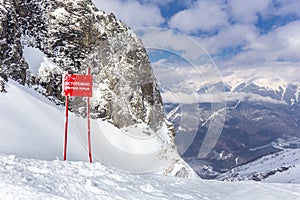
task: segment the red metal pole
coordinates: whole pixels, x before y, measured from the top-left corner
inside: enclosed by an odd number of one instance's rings
[[[67,148],[67,143],[68,127],[68,96],[66,96],[66,100],[65,107],[66,107],[65,112],[66,113],[65,120],[65,129],[64,144],[64,161],[66,160]]]
[[[92,162],[92,157],[91,144],[90,129],[90,97],[87,97],[87,110],[88,126],[88,144],[89,160],[91,164]],[[90,75],[90,69],[88,66],[88,75]]]

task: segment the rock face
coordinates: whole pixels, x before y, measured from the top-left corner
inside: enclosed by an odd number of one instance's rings
[[[9,78],[17,81],[21,84],[28,84],[58,104],[64,104],[64,98],[61,94],[62,76],[65,72],[83,74],[87,73],[87,68],[90,67],[93,78],[93,97],[91,101],[91,117],[96,118],[102,118],[121,128],[139,124],[147,125],[146,134],[150,135],[165,127],[169,128],[169,138],[161,139],[170,151],[176,152],[173,126],[165,120],[161,96],[143,44],[134,32],[112,14],[106,14],[95,7],[90,0],[0,0],[0,92],[5,92],[5,82]],[[37,75],[31,71],[23,56],[24,46],[37,49],[45,54],[50,61],[55,64],[52,66],[40,66]],[[189,167],[178,155],[168,167],[164,175],[191,176],[195,175]],[[82,98],[70,97],[70,109],[81,116],[86,116],[85,102]],[[175,166],[183,166],[179,168]]]
[[[93,116],[109,119],[116,126],[123,127],[143,122],[148,124],[155,131],[161,128],[164,122],[164,117],[161,97],[144,47],[135,34],[124,24],[116,19],[113,14],[108,15],[103,12],[97,10],[91,1],[71,0],[67,1],[57,0],[16,0],[12,1],[4,0],[0,10],[1,14],[1,60],[1,75],[5,80],[9,77],[23,84],[27,83],[42,86],[44,94],[62,102],[61,89],[61,77],[64,72],[68,71],[72,73],[86,73],[87,67],[91,67],[94,83],[94,97],[92,103]],[[43,52],[57,65],[59,69],[40,69],[40,74],[34,77],[30,72],[26,63],[22,57],[22,49],[24,45],[37,48]],[[79,113],[83,112],[80,105],[84,103],[80,99],[71,98],[72,110]]]
[[[22,56],[21,35],[21,31],[18,27],[18,22],[16,10],[14,9],[14,5],[10,4],[5,1],[0,1],[3,4],[0,4],[0,75],[5,81],[9,77],[17,81],[22,84],[25,84],[28,66],[24,60]],[[2,87],[4,91],[4,86],[0,86],[1,89]]]

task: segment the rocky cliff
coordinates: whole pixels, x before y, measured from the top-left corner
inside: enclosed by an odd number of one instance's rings
[[[90,0],[0,0],[0,91],[5,91],[5,83],[9,78],[17,81],[21,84],[28,84],[58,104],[63,104],[64,99],[61,94],[62,75],[67,71],[73,73],[85,74],[90,66],[93,79],[93,97],[91,103],[92,118],[102,118],[121,128],[139,124],[144,124],[149,127],[148,135],[154,133],[165,125],[169,126],[169,141],[165,141],[175,152],[174,139],[172,127],[165,119],[160,93],[143,44],[134,32],[112,14],[107,14],[97,9]],[[55,67],[46,66],[40,67],[37,74],[33,73],[24,59],[23,52],[24,46],[35,48],[40,50],[54,63]],[[80,98],[71,98],[70,102],[72,111],[82,116],[86,113],[84,100]],[[186,166],[177,172],[183,176],[187,176],[190,167]],[[179,158],[167,169],[174,169],[174,163],[181,162]]]
[[[121,127],[132,125],[138,122],[146,122],[153,130],[157,130],[162,126],[164,119],[161,97],[144,47],[141,42],[131,30],[124,24],[116,19],[114,15],[98,11],[91,1],[72,1],[48,0],[40,1],[36,0],[26,1],[17,0],[13,1],[4,0],[1,9],[1,76],[5,81],[9,77],[23,84],[39,85],[43,87],[42,91],[45,95],[54,97],[58,100],[63,100],[61,93],[61,74],[67,71],[74,73],[86,73],[87,67],[91,67],[94,83],[94,95],[100,98],[94,98],[92,106],[94,116],[111,119],[116,126]],[[31,74],[27,64],[24,60],[22,54],[23,45],[41,49],[60,69],[40,69],[40,74],[35,75]],[[73,109],[81,104],[80,100],[73,98]]]

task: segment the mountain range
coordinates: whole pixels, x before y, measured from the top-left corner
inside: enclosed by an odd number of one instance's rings
[[[185,84],[198,84],[199,86],[191,96],[195,96],[199,100],[197,104],[199,111],[199,122],[196,130],[194,130],[196,134],[192,144],[182,155],[185,159],[197,172],[202,178],[216,178],[224,173],[228,173],[238,167],[252,162],[270,155],[274,156],[285,150],[292,149],[298,149],[300,145],[299,141],[300,137],[300,103],[299,99],[300,89],[300,85],[293,73],[296,68],[288,67],[285,76],[275,72],[280,77],[274,77],[270,76],[270,72],[259,70],[254,74],[246,70],[241,70],[225,69],[223,72],[222,81],[218,82],[205,84],[193,79]],[[206,157],[199,157],[199,151],[210,126],[210,121],[214,118],[218,121],[224,120],[220,137],[213,148]],[[182,129],[182,116],[181,107],[186,103],[172,103],[172,100],[165,104],[165,106],[170,114],[168,115],[170,121],[174,122],[177,131]],[[212,110],[212,106],[222,104],[225,111],[217,115]],[[218,91],[225,98],[219,99],[215,98],[216,88],[223,88]],[[211,96],[210,101],[207,101],[207,96]],[[284,165],[278,167],[286,167]]]

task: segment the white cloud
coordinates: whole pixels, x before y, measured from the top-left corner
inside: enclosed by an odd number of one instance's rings
[[[202,1],[198,1],[188,9],[179,12],[172,17],[169,22],[169,26],[172,28],[176,28],[186,33],[193,33],[199,31],[206,31],[208,32],[213,31],[223,26],[227,25],[227,15],[223,9],[223,4],[221,0],[213,1],[206,0]]]
[[[297,21],[293,22],[292,22],[288,24],[285,26],[279,28],[273,33],[275,36],[271,35],[272,38],[273,36],[276,40],[272,41],[272,42],[279,43],[279,45],[277,45],[278,49],[276,49],[277,57],[277,59],[289,60],[300,61],[299,53],[300,47],[300,20]]]
[[[169,27],[177,29],[188,34],[194,34],[200,31],[208,32],[212,33],[216,31],[218,33],[210,36],[192,36],[180,34],[170,31],[150,31],[142,36],[142,40],[146,47],[157,47],[168,51],[172,51],[185,58],[193,62],[204,56],[208,57],[206,51],[211,54],[218,55],[225,49],[231,49],[227,47],[242,47],[241,52],[238,51],[226,60],[222,57],[216,61],[219,66],[227,66],[231,65],[235,66],[266,65],[280,61],[300,62],[299,52],[300,46],[300,21],[295,21],[276,28],[277,23],[268,34],[261,35],[256,23],[259,15],[267,18],[271,16],[284,15],[299,15],[300,11],[300,0],[277,0],[276,7],[272,0],[254,0],[250,1],[234,0],[227,1],[219,0],[197,0],[193,4],[191,0],[182,2],[189,8],[176,13],[168,22]],[[100,8],[107,12],[113,12],[116,16],[127,24],[132,28],[163,26],[165,20],[162,15],[160,10],[175,0],[160,1],[156,0],[92,0]]]
[[[221,63],[224,65],[232,65],[236,66],[240,65],[245,66],[250,65],[263,65],[267,66],[274,63],[279,62],[292,62],[299,63],[300,61],[299,53],[300,45],[300,20],[289,23],[289,24],[279,27],[273,31],[265,35],[254,35],[249,39],[246,47],[248,51],[243,51],[234,57],[227,63]],[[218,46],[217,48],[222,46]]]
[[[166,60],[161,60],[155,63],[152,63],[152,67],[155,75],[160,84],[161,88],[172,91],[177,93],[180,92],[184,92],[190,94],[197,92],[199,89],[201,87],[208,83],[216,82],[220,82],[222,78],[217,79],[214,75],[209,72],[213,70],[213,66],[209,65],[205,65],[200,67],[190,66],[176,66],[172,63],[170,63]]]
[[[138,1],[136,0],[92,0],[94,3],[98,8],[99,9],[104,11],[108,13],[114,13],[118,19],[119,19],[126,23],[129,27],[133,28],[137,28],[151,26],[158,26],[164,23],[164,19],[161,14],[160,9],[153,5],[146,4],[142,4]]]
[[[241,45],[245,45],[245,48],[250,48],[247,46],[254,45],[256,39],[258,35],[257,30],[254,25],[235,24],[227,27],[223,29],[218,34],[211,37],[203,38],[198,38],[199,43],[202,44],[209,53],[214,54],[226,47],[233,47]]]
[[[192,63],[196,64],[204,56],[208,58],[207,54],[203,47],[196,41],[192,37],[169,29],[155,28],[145,28],[140,30],[135,30],[138,32],[143,34],[139,34],[146,48],[150,48],[159,49],[166,51],[171,52],[182,57]]]
[[[162,93],[162,96],[164,103],[177,103],[184,104],[205,103],[220,103],[236,101],[260,102],[265,102],[275,104],[281,104],[285,105],[288,103],[284,102],[286,101],[273,99],[269,97],[266,97],[255,94],[239,92],[240,93],[229,93],[231,92],[214,94],[215,93],[209,94],[196,94],[198,93],[189,94],[181,92],[174,92],[168,91],[164,93]]]
[[[280,104],[287,105],[286,101],[273,99],[272,98],[267,96],[266,97],[259,95],[250,93],[246,93],[240,92],[238,93],[226,93],[226,100],[229,101],[240,101],[257,102],[265,102],[275,104]]]
[[[300,1],[298,0],[278,0],[278,1],[281,5],[281,6],[277,12],[276,10],[276,14],[282,15],[289,14],[294,14],[298,16],[300,16]]]
[[[273,1],[271,0],[253,0],[249,1],[235,0],[228,1],[228,2],[231,14],[234,19],[234,20],[245,23],[252,23],[256,21],[257,19],[257,15],[258,13],[263,14],[267,12],[271,2]]]

